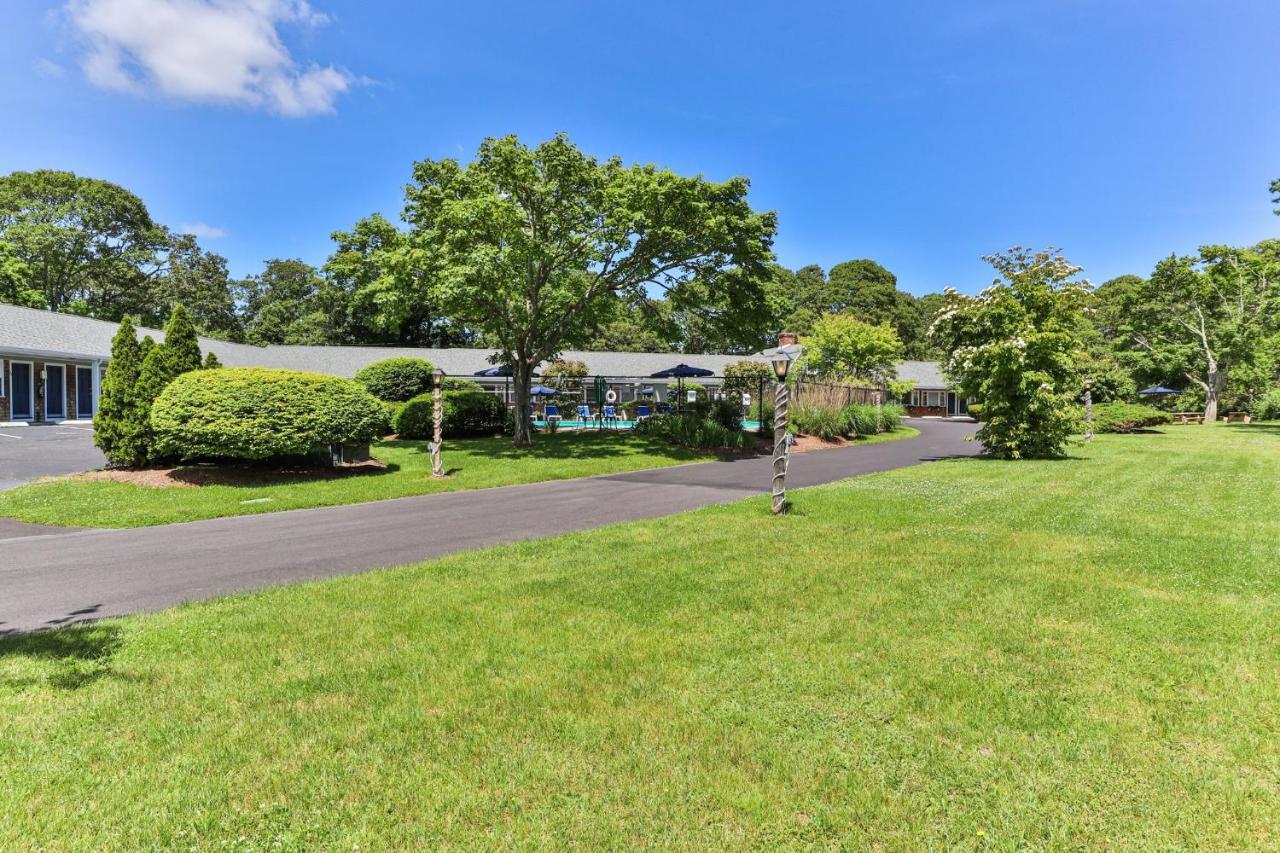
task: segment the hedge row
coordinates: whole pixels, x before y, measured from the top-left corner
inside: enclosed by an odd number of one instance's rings
[[[468,390],[452,390],[442,392],[442,430],[444,438],[478,437],[491,436],[502,433],[506,427],[507,409],[504,403],[494,395],[482,391]],[[423,394],[405,403],[394,418],[393,429],[402,439],[433,439],[434,421],[434,405],[432,394]]]

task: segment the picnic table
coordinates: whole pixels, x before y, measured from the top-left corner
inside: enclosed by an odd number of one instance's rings
[[[1244,423],[1246,424],[1251,423],[1251,415],[1246,412],[1238,411],[1236,412],[1229,412],[1224,416],[1223,420],[1229,423],[1234,422]]]
[[[1170,414],[1176,423],[1184,424],[1197,423],[1204,423],[1204,416],[1202,412],[1175,412]]]

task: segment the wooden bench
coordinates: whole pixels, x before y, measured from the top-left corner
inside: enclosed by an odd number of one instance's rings
[[[1196,412],[1175,412],[1170,414],[1175,423],[1185,424],[1196,423],[1204,423],[1204,413]]]
[[[1229,423],[1235,422],[1248,424],[1251,423],[1251,415],[1246,412],[1229,412],[1224,416],[1223,420]]]

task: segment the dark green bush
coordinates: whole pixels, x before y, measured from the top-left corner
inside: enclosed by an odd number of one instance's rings
[[[751,447],[754,440],[750,434],[739,429],[731,429],[708,417],[690,413],[680,414],[655,415],[637,424],[634,430],[639,434],[648,435],[678,446],[705,450],[742,449]]]
[[[1118,433],[1128,433],[1146,427],[1170,423],[1172,419],[1169,414],[1147,405],[1118,402],[1112,402],[1093,406],[1093,432]],[[1083,425],[1083,411],[1080,421]]]
[[[407,401],[432,389],[434,367],[429,361],[419,358],[393,357],[370,364],[355,374],[355,379],[379,400],[399,402]]]
[[[442,431],[445,438],[491,436],[503,433],[507,418],[507,407],[498,397],[483,391],[459,390],[442,392]],[[398,414],[393,425],[395,432],[405,439],[433,439],[434,421],[434,405],[432,394],[423,394],[407,402]]]
[[[1255,417],[1264,420],[1280,420],[1280,388],[1272,388],[1262,394],[1260,398],[1253,404],[1252,413]]]
[[[195,371],[178,376],[164,389],[151,408],[151,423],[157,448],[164,456],[182,459],[217,458],[255,460],[304,455],[331,445],[366,443],[386,428],[386,412],[380,402],[355,381],[329,375],[264,368],[223,368]]]

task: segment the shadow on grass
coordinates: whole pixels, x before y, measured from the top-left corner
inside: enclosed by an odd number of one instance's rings
[[[329,468],[287,467],[260,467],[249,465],[200,465],[178,468],[168,473],[168,478],[178,484],[192,486],[220,485],[242,487],[261,487],[298,484],[310,482],[384,476],[400,470],[400,465],[380,463],[374,464],[361,464]]]
[[[1223,424],[1228,429],[1238,431],[1248,431],[1258,433],[1265,433],[1275,435],[1280,435],[1280,424],[1276,423],[1259,423],[1253,424],[1235,423]]]
[[[517,460],[533,458],[552,459],[601,459],[625,457],[641,452],[670,459],[685,461],[701,458],[699,453],[624,431],[574,431],[536,434],[532,448],[516,448],[509,436],[486,438],[446,439],[444,445],[445,454],[452,448],[504,460]],[[398,446],[411,448],[423,454],[430,454],[428,441],[396,441]]]
[[[0,628],[0,686],[12,688],[45,685],[63,690],[76,690],[112,674],[112,659],[122,643],[122,631],[114,625],[87,623],[23,633]],[[97,612],[97,606],[75,611],[51,623],[73,622]],[[20,659],[26,659],[25,667]]]

